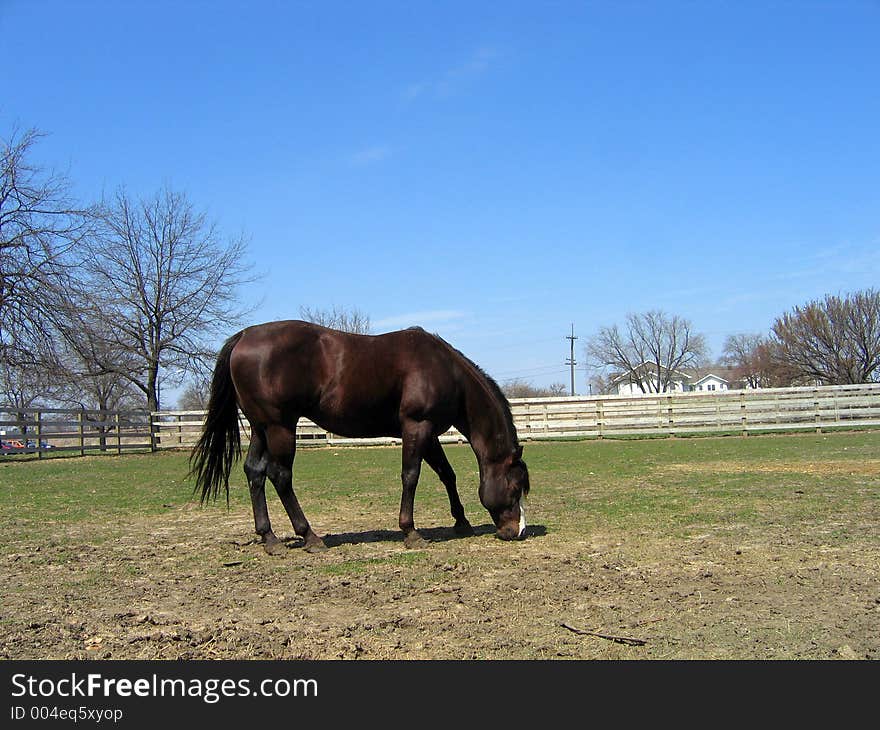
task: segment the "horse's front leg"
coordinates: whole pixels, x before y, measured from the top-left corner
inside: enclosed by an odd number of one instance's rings
[[[416,530],[414,524],[414,498],[420,473],[421,463],[433,431],[433,426],[428,422],[421,422],[409,421],[404,424],[402,431],[402,470],[401,474],[402,488],[402,493],[399,517],[399,525],[404,535],[404,543],[406,547],[411,549],[425,547],[427,543]]]
[[[429,465],[436,473],[446,489],[449,500],[451,513],[455,521],[454,529],[457,534],[471,536],[475,534],[473,528],[465,516],[465,512],[459,496],[456,484],[456,476],[447,458],[437,437],[433,435],[428,443],[424,458]]]

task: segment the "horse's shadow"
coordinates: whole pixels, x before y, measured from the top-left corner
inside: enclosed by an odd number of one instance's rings
[[[337,547],[343,545],[354,545],[366,543],[393,542],[403,542],[403,533],[398,530],[387,530],[380,529],[357,532],[350,532],[337,534],[329,533],[323,537],[325,543],[328,548]],[[418,532],[427,543],[439,543],[496,533],[496,527],[490,523],[473,527],[473,535],[463,535],[455,532],[453,527],[441,527],[419,528]],[[543,525],[529,525],[526,530],[526,537],[541,537],[547,535],[547,528]],[[288,548],[298,548],[304,545],[302,538],[294,536],[282,539]]]

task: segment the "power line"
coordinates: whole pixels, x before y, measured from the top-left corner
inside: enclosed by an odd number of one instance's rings
[[[560,363],[552,364],[549,363],[528,368],[524,368],[500,371],[493,371],[493,376],[504,377],[510,377],[523,376],[531,374],[538,374],[544,372],[558,372],[567,373],[568,369],[563,367]]]

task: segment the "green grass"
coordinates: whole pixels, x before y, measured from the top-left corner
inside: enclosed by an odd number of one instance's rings
[[[809,526],[835,520],[835,515],[877,512],[878,475],[859,466],[880,458],[880,432],[690,439],[526,443],[524,457],[529,466],[532,488],[528,513],[530,522],[573,537],[599,529],[636,529],[682,535],[702,524],[717,523],[748,528],[795,521]],[[45,523],[112,522],[134,515],[153,515],[194,500],[185,452],[0,462],[0,524],[15,531],[28,530]],[[376,529],[395,529],[399,497],[400,448],[325,448],[300,450],[295,464],[295,488],[304,510],[320,531],[321,515],[340,513],[361,516]],[[478,472],[474,456],[467,445],[452,445],[445,448],[458,477],[459,492],[474,525],[489,521],[477,498]],[[436,476],[424,465],[416,500],[417,526],[449,524],[447,495]],[[249,510],[249,499],[240,463],[235,467],[230,498],[231,510]],[[848,529],[832,536],[839,540],[853,539],[859,530]],[[223,498],[203,509],[226,510]],[[278,502],[270,492],[270,510]]]
[[[47,460],[12,461],[0,463],[0,513],[5,517],[40,522],[52,519],[70,523],[132,512],[148,513],[167,509],[164,505],[179,504],[188,498],[191,485],[186,481],[186,457],[180,453],[87,457],[72,457]]]

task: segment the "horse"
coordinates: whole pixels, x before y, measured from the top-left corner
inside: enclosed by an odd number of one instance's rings
[[[267,553],[278,553],[284,547],[271,528],[265,496],[265,478],[272,482],[297,535],[303,538],[306,552],[325,550],[324,540],[313,531],[293,491],[293,473],[298,419],[306,417],[327,431],[347,437],[394,437],[402,439],[402,496],[398,521],[407,549],[426,545],[414,525],[413,506],[422,460],[434,470],[446,489],[457,535],[474,535],[459,497],[454,473],[437,438],[453,426],[468,440],[479,465],[479,499],[494,521],[497,536],[504,540],[524,539],[527,526],[522,502],[531,485],[508,402],[495,381],[478,366],[442,338],[417,327],[376,335],[351,334],[296,319],[250,326],[230,337],[221,348],[213,373],[204,428],[189,461],[203,503],[225,487],[228,504],[230,470],[240,456],[239,409],[250,424],[251,438],[244,465],[257,533]]]

